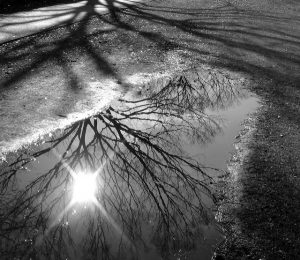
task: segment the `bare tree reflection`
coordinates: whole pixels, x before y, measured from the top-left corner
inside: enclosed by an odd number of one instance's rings
[[[202,234],[199,224],[209,222],[210,217],[205,201],[214,201],[214,196],[208,184],[213,180],[204,170],[203,166],[184,152],[182,140],[192,139],[193,141],[206,142],[221,130],[218,122],[204,113],[205,107],[225,106],[241,96],[225,75],[209,85],[194,71],[194,76],[184,75],[171,79],[162,87],[145,98],[137,100],[121,100],[122,106],[111,107],[95,116],[72,125],[60,135],[51,138],[37,149],[22,154],[11,164],[3,164],[1,172],[0,216],[1,224],[1,255],[5,258],[20,258],[24,256],[35,259],[107,259],[124,258],[124,251],[133,257],[138,257],[142,248],[147,249],[150,241],[157,246],[161,255],[167,255],[179,249],[189,250],[194,247],[196,237]],[[76,204],[70,206],[72,179],[70,171],[81,172],[98,172],[97,208],[89,206],[87,210]],[[48,162],[40,169],[36,170],[36,174],[26,172],[26,167],[33,169],[39,160]],[[206,78],[215,76],[209,72]]]

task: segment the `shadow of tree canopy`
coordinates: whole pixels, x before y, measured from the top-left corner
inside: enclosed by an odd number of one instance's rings
[[[2,71],[1,76],[1,93],[13,87],[19,82],[36,74],[44,75],[41,71],[48,69],[45,76],[50,78],[56,72],[49,68],[54,67],[64,75],[61,80],[71,87],[68,91],[81,89],[85,80],[78,70],[74,69],[74,62],[84,55],[95,69],[92,73],[115,79],[127,89],[123,79],[126,69],[117,69],[115,65],[110,62],[107,54],[101,44],[111,44],[111,48],[115,48],[123,42],[135,45],[128,37],[136,37],[136,44],[146,41],[150,48],[159,50],[155,55],[164,56],[168,51],[177,50],[183,50],[186,59],[197,57],[199,62],[245,73],[256,78],[268,78],[272,80],[294,82],[297,86],[299,79],[297,71],[299,67],[299,36],[293,27],[287,28],[289,24],[299,24],[299,17],[263,11],[258,12],[236,7],[232,4],[226,3],[208,8],[185,8],[177,7],[177,1],[171,4],[167,1],[155,1],[134,5],[111,0],[103,3],[94,0],[85,2],[91,11],[86,14],[82,22],[58,29],[53,33],[45,33],[40,35],[43,37],[27,37],[3,49],[0,54]],[[106,5],[109,11],[109,15],[101,15],[92,9],[97,5]],[[72,17],[69,22],[73,23],[86,6],[71,11]],[[120,34],[121,41],[104,39],[107,34],[112,35],[116,32]],[[134,46],[137,50],[141,50],[141,46]],[[111,29],[107,29],[107,25],[111,25]]]
[[[8,88],[14,83],[25,77],[32,69],[36,69],[46,63],[47,60],[57,62],[68,78],[73,72],[66,54],[70,55],[74,51],[78,51],[82,54],[86,54],[96,65],[101,72],[121,80],[121,76],[116,71],[114,67],[101,52],[101,44],[94,44],[94,40],[99,40],[100,36],[109,31],[98,28],[91,34],[91,27],[95,24],[99,26],[110,23],[118,33],[135,33],[139,39],[144,39],[167,51],[174,48],[187,51],[189,57],[197,55],[202,58],[202,62],[212,64],[220,68],[227,68],[247,73],[252,76],[267,77],[278,80],[299,81],[298,75],[294,72],[298,69],[299,61],[299,35],[292,27],[289,31],[286,27],[291,23],[299,24],[300,17],[264,11],[258,12],[237,7],[228,2],[209,8],[187,8],[177,7],[177,2],[162,1],[152,1],[135,5],[129,3],[113,0],[108,0],[104,3],[94,0],[90,0],[85,3],[92,11],[98,5],[105,5],[109,10],[109,15],[101,15],[94,11],[87,12],[84,20],[74,26],[68,26],[59,37],[49,40],[49,32],[45,42],[43,38],[28,37],[13,46],[1,51],[1,64],[4,69],[7,65],[11,70],[8,77],[1,75],[5,79],[2,83],[2,89]],[[81,6],[76,9],[69,10],[73,15],[69,22],[76,21],[76,17],[84,10],[85,6]],[[32,55],[32,45],[34,45],[35,58],[24,64],[23,60]],[[71,84],[77,85],[79,80],[75,74]],[[183,37],[176,38],[176,33]],[[143,31],[143,24],[147,25]],[[212,45],[209,49],[207,45]],[[17,65],[22,62],[22,66]]]
[[[141,252],[149,249],[149,242],[154,243],[163,258],[181,249],[189,251],[196,247],[197,237],[201,236],[201,223],[207,224],[212,221],[209,209],[216,198],[211,185],[214,181],[213,177],[207,172],[209,168],[191,157],[182,145],[189,140],[202,143],[210,142],[213,137],[222,130],[218,121],[204,112],[207,107],[213,108],[229,106],[244,96],[243,92],[234,86],[230,78],[208,71],[206,76],[200,75],[194,70],[194,77],[189,73],[170,79],[150,92],[145,99],[121,100],[122,107],[110,107],[91,118],[77,122],[61,132],[50,136],[40,145],[19,153],[13,161],[2,164],[0,174],[1,256],[5,259],[16,257],[47,259],[83,258],[122,259],[129,257],[142,257]],[[75,174],[81,172],[88,174],[97,172],[97,202],[86,206],[72,202],[72,187]],[[204,85],[202,78],[216,77],[213,85]],[[198,83],[194,80],[198,75]]]
[[[85,85],[89,78],[94,76],[116,80],[124,91],[128,91],[128,85],[124,80],[124,76],[133,71],[128,68],[135,67],[139,64],[143,67],[150,67],[164,60],[169,52],[180,51],[183,60],[212,65],[221,69],[227,69],[244,73],[254,78],[267,79],[292,83],[297,86],[299,82],[299,77],[297,72],[299,68],[299,36],[295,27],[289,27],[291,23],[299,24],[299,17],[295,15],[288,15],[263,10],[259,12],[241,8],[227,2],[201,8],[197,5],[190,8],[177,7],[178,3],[173,1],[153,1],[135,5],[111,0],[104,3],[95,0],[87,1],[86,5],[70,10],[71,17],[69,23],[73,23],[87,7],[90,11],[86,13],[82,22],[77,23],[35,36],[25,38],[8,45],[3,45],[0,52],[1,76],[1,94],[3,99],[10,93],[16,92],[15,88],[26,90],[26,81],[28,86],[40,82],[40,77],[49,78],[50,82],[43,83],[41,89],[62,89],[67,86],[63,92],[57,110],[66,110],[67,114],[72,108],[72,102],[69,97],[74,91],[80,93],[85,89]],[[105,5],[110,12],[106,15],[101,15],[95,11],[97,6]],[[118,66],[120,52],[128,62]],[[82,73],[82,62],[86,62],[85,77]],[[109,59],[112,54],[115,60]],[[135,58],[130,60],[135,52]]]

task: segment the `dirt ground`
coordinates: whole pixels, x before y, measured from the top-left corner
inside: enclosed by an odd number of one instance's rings
[[[17,144],[24,144],[48,130],[69,124],[79,118],[85,117],[123,95],[135,91],[149,80],[165,75],[169,75],[189,66],[206,66],[237,73],[253,82],[251,89],[263,99],[263,107],[245,123],[245,130],[236,141],[237,152],[230,162],[230,176],[223,182],[224,192],[220,198],[220,220],[228,238],[218,251],[227,259],[298,259],[300,244],[299,237],[300,225],[299,210],[300,206],[299,183],[299,144],[300,50],[300,4],[293,0],[207,1],[187,0],[185,7],[180,0],[151,1],[151,2],[124,10],[112,10],[107,16],[92,15],[83,22],[60,28],[0,46],[0,114],[1,118],[0,141],[2,152],[17,148]]]
[[[281,85],[280,92],[278,90],[279,86],[269,81],[269,92],[263,94],[258,83],[253,89],[264,97],[263,106],[244,123],[244,129],[237,138],[235,145],[236,151],[229,164],[230,174],[221,185],[224,189],[220,195],[222,199],[218,219],[226,231],[227,239],[219,248],[219,253],[226,256],[226,259],[298,259],[300,242],[298,234],[300,230],[300,185],[299,165],[300,138],[299,129],[300,125],[299,110],[299,102],[300,92],[295,86]]]

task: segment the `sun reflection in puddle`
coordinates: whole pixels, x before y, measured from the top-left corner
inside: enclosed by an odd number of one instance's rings
[[[94,206],[101,214],[104,219],[112,226],[114,230],[122,239],[124,243],[132,244],[130,239],[126,236],[124,232],[115,221],[112,216],[110,216],[105,207],[101,202],[101,197],[104,191],[104,181],[100,176],[104,168],[108,161],[112,159],[115,152],[109,153],[107,160],[95,171],[73,170],[67,162],[62,161],[63,166],[69,173],[72,178],[71,186],[72,196],[68,204],[63,209],[55,220],[49,227],[46,233],[43,237],[46,237],[53,228],[61,223],[66,216],[68,219],[70,219],[62,225],[66,227],[70,225],[73,227],[75,227],[70,223],[76,221],[77,210],[82,211],[88,210],[92,212]],[[61,160],[63,158],[56,149],[51,150],[57,158]],[[73,218],[68,218],[71,214]],[[81,207],[76,207],[76,204]],[[69,216],[67,215],[71,213]]]
[[[72,199],[74,203],[78,203],[91,202],[95,200],[96,200],[97,182],[96,177],[97,179],[97,175],[95,174],[84,173],[80,172],[80,173],[74,175],[73,178],[73,195]]]

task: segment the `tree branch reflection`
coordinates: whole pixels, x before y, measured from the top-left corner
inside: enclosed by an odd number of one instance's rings
[[[208,223],[210,219],[207,201],[214,201],[214,196],[209,184],[213,180],[198,161],[189,156],[183,146],[188,141],[204,143],[221,131],[218,121],[205,114],[206,107],[226,106],[242,96],[224,74],[223,79],[209,79],[213,74],[207,73],[205,82],[195,71],[194,76],[185,74],[172,79],[145,98],[136,100],[121,100],[121,105],[111,107],[95,116],[72,125],[61,134],[51,138],[44,144],[33,151],[21,154],[13,163],[4,165],[0,175],[1,185],[1,255],[7,258],[24,256],[49,259],[84,258],[119,258],[130,252],[136,257],[141,252],[136,248],[148,248],[151,241],[158,248],[161,255],[167,255],[179,249],[189,250],[195,246],[195,238],[201,234],[200,223]],[[71,172],[98,172],[98,180],[97,207],[84,208],[77,205],[70,205],[72,180]],[[24,170],[25,166],[37,173],[29,173]],[[37,165],[37,161],[45,162],[41,169]]]

